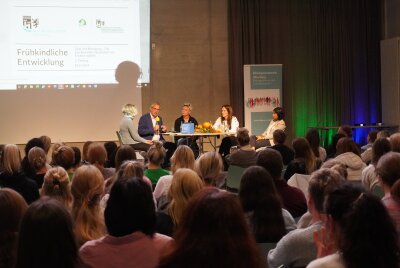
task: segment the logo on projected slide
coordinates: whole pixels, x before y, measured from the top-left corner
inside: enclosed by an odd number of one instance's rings
[[[280,106],[280,101],[278,97],[271,97],[265,96],[267,97],[262,97],[248,98],[248,100],[246,102],[246,106],[249,108],[254,108],[258,106],[270,106],[275,107]]]
[[[23,26],[25,30],[30,30],[37,29],[39,25],[39,19],[37,18],[33,18],[30,16],[23,16]]]
[[[87,24],[86,20],[84,19],[80,19],[79,22],[78,21],[80,27],[86,26]]]
[[[97,28],[101,28],[105,26],[105,21],[100,19],[96,19],[96,26]]]

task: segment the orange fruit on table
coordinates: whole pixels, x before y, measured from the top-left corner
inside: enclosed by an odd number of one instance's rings
[[[207,128],[207,129],[211,127],[211,123],[209,122],[204,122],[203,124],[203,128]]]

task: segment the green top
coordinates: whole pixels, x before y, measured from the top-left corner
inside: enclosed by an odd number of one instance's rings
[[[144,171],[144,175],[148,177],[151,180],[152,184],[156,184],[158,182],[159,178],[165,175],[170,175],[169,171],[161,168],[157,168],[159,169],[147,169]]]

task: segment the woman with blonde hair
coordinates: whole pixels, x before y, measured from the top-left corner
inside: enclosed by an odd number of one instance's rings
[[[147,151],[152,143],[152,140],[147,140],[141,137],[138,133],[138,129],[133,123],[133,121],[138,112],[134,104],[127,104],[122,107],[123,118],[121,119],[119,132],[121,137],[122,143],[131,145],[135,150]]]
[[[180,145],[176,150],[171,158],[171,173],[174,174],[177,170],[181,168],[185,168],[194,169],[194,165],[195,161],[194,154],[192,150],[189,146],[184,145]],[[157,200],[163,195],[166,195],[171,184],[173,176],[171,175],[165,175],[160,178],[157,183],[154,190],[153,195]]]
[[[2,157],[2,161],[3,171],[0,175],[0,188],[6,187],[10,188],[16,191],[22,195],[27,203],[29,204],[38,199],[39,195],[38,187],[35,181],[27,177],[21,170],[21,159],[20,152],[17,146],[12,144],[5,145]]]
[[[87,241],[97,239],[104,235],[105,231],[105,227],[103,217],[103,213],[100,206],[100,198],[104,189],[104,180],[100,171],[95,167],[91,165],[83,165],[75,171],[71,187],[71,192],[73,197],[72,210],[72,214],[75,224],[75,234],[79,245],[81,245]]]
[[[219,153],[213,152],[208,152],[200,156],[201,157],[196,160],[194,169],[202,180],[206,186],[214,186],[220,188],[224,186],[225,182],[225,177],[223,173],[222,174],[223,168],[223,162],[221,157]]]
[[[158,214],[157,228],[160,233],[171,236],[175,228],[179,225],[183,212],[186,208],[189,201],[192,196],[203,188],[203,183],[197,173],[190,169],[186,168],[181,168],[174,173],[173,178],[171,185],[169,189],[168,196],[171,200],[166,209]]]
[[[35,176],[31,177],[37,184],[39,189],[41,189],[43,184],[44,177],[48,169],[47,162],[46,154],[44,150],[42,148],[38,147],[33,147],[33,148],[29,150],[28,157],[29,163],[34,172]]]
[[[71,209],[72,197],[69,182],[69,178],[67,173],[64,168],[60,167],[55,167],[48,170],[44,177],[44,181],[41,193],[41,196],[48,196],[55,199],[59,201],[69,210]]]

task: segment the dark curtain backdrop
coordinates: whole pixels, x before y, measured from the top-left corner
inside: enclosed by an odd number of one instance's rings
[[[303,136],[309,126],[336,126],[341,124],[374,123],[381,122],[380,75],[380,43],[382,23],[381,18],[381,1],[377,0],[228,0],[229,55],[231,103],[242,126],[244,120],[243,87],[243,64],[283,64],[283,106],[285,110],[289,137]]]

